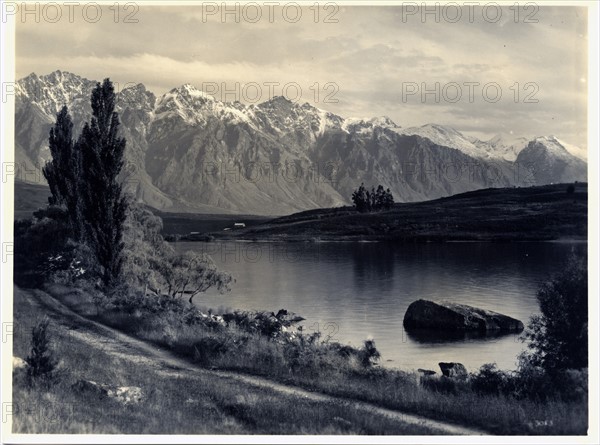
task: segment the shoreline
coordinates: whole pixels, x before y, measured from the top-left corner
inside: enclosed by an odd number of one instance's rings
[[[577,244],[588,244],[588,239],[567,238],[545,239],[524,239],[526,240],[510,239],[482,240],[420,240],[416,239],[411,241],[406,240],[384,239],[367,240],[349,239],[326,239],[312,240],[289,238],[280,238],[276,239],[272,238],[253,239],[239,238],[226,238],[216,237],[210,240],[190,239],[166,240],[171,244],[175,244],[179,242],[206,243],[226,242],[239,243],[303,243],[307,244],[344,243],[382,243],[384,242],[396,244],[441,244],[452,243],[456,244],[461,243],[493,244],[530,243],[554,243]]]

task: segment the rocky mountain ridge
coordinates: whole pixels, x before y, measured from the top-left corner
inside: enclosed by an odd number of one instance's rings
[[[402,128],[387,117],[365,118],[345,118],[307,104],[295,103],[280,95],[260,104],[245,105],[239,102],[222,102],[186,83],[157,98],[140,83],[118,90],[117,106],[127,144],[124,178],[137,199],[161,210],[209,213],[284,214],[313,208],[339,206],[349,203],[352,190],[363,182],[367,185],[382,184],[390,188],[397,201],[419,201],[482,188],[530,185],[587,180],[587,165],[582,151],[551,136],[531,140],[497,137],[484,142],[446,126],[430,124],[420,127]],[[66,103],[74,120],[76,134],[91,114],[89,98],[95,82],[67,72],[56,71],[44,76],[30,75],[18,81],[16,90],[15,156],[21,170],[20,179],[32,182],[44,182],[39,170],[48,159],[47,137],[57,111]]]

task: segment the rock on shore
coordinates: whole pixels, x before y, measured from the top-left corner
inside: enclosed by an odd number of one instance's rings
[[[434,302],[421,299],[411,303],[405,314],[403,324],[406,329],[428,329],[440,331],[473,331],[486,332],[490,331],[503,332],[520,332],[525,328],[521,321],[499,313],[466,305],[447,302]]]
[[[468,375],[467,371],[464,365],[460,363],[450,362],[451,363],[440,362],[439,365],[443,376],[451,378],[466,379]]]

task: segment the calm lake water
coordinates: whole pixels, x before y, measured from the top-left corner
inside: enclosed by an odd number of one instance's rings
[[[495,362],[503,369],[515,369],[517,356],[525,347],[516,334],[493,338],[463,338],[448,339],[409,335],[404,329],[402,321],[408,305],[419,298],[463,303],[503,313],[527,322],[530,316],[539,312],[535,290],[551,275],[561,270],[571,251],[583,252],[588,248],[586,243],[513,243],[509,244],[463,243],[396,245],[381,243],[207,243],[179,242],[175,244],[177,251],[200,250],[209,253],[220,267],[230,272],[236,280],[231,292],[224,295],[212,292],[195,296],[196,303],[201,306],[225,309],[232,308],[276,311],[283,308],[305,317],[305,332],[319,330],[338,342],[360,346],[365,339],[372,337],[381,353],[383,366],[405,369],[427,368],[439,371],[437,363],[441,361],[458,361],[473,371],[484,363]]]

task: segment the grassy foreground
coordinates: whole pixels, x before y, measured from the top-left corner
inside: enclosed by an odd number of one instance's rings
[[[59,370],[51,383],[29,385],[22,371],[16,372],[13,377],[13,433],[31,434],[48,433],[75,434],[335,434],[435,434],[439,432],[420,425],[408,424],[353,408],[351,404],[335,404],[304,399],[292,396],[287,397],[265,388],[259,388],[205,373],[201,377],[159,367],[138,358],[135,351],[116,349],[110,340],[83,334],[90,327],[74,324],[73,319],[52,313],[50,327],[53,354],[60,359]],[[30,331],[37,321],[49,313],[48,308],[26,296],[28,292],[15,288],[15,317],[14,356],[26,357],[29,352]],[[73,389],[73,383],[83,379],[125,386],[138,386],[144,389],[145,397],[138,405],[124,405],[111,399],[94,397]]]
[[[81,315],[110,325],[138,338],[167,348],[200,367],[227,370],[263,376],[273,380],[353,400],[367,401],[377,405],[465,426],[478,428],[497,434],[587,434],[587,403],[552,397],[537,400],[530,398],[517,399],[499,394],[480,394],[468,383],[433,380],[424,385],[415,374],[364,365],[355,351],[341,352],[339,345],[317,342],[301,336],[292,341],[277,340],[239,327],[183,322],[191,315],[170,310],[154,311],[133,304],[134,310],[114,307],[108,309],[97,306],[89,293],[60,285],[50,285],[45,289],[57,299]],[[431,434],[427,428],[403,427],[375,417],[371,419],[346,407],[281,398],[264,390],[252,389],[215,379],[189,380],[182,376],[155,375],[138,364],[128,362],[120,356],[89,348],[89,344],[80,344],[62,330],[55,338],[56,355],[63,360],[64,378],[47,392],[29,388],[15,379],[14,400],[25,405],[34,400],[48,401],[51,407],[74,405],[72,429],[99,432],[178,432],[301,434]],[[71,384],[83,375],[89,379],[158,389],[139,407],[113,407],[106,413],[106,402],[91,402],[72,392]],[[26,326],[45,311],[20,300],[17,295],[15,299],[15,319],[19,326]],[[37,424],[27,416],[17,416],[15,431],[64,431],[65,424]],[[23,358],[27,353],[27,335],[16,335],[15,354]],[[54,412],[53,420],[64,418],[64,413]],[[188,399],[199,401],[190,409]],[[120,413],[115,424],[114,409]]]

